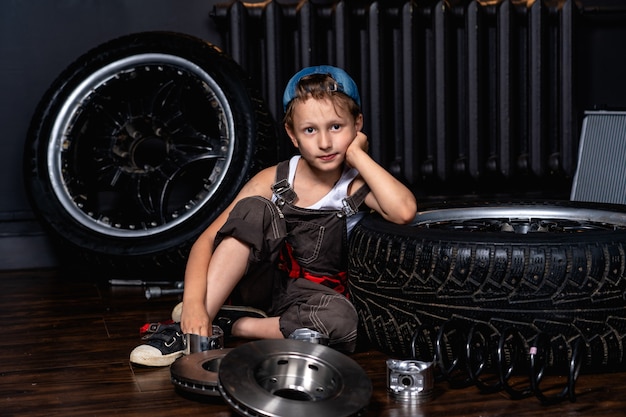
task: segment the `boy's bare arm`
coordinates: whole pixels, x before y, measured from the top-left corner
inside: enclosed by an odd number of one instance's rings
[[[352,167],[358,170],[362,178],[368,185],[371,191],[365,199],[366,205],[381,214],[386,220],[400,224],[407,224],[414,219],[417,209],[417,205],[415,197],[411,191],[371,158],[367,153],[368,145],[367,138],[362,132],[358,132],[356,138],[346,152],[346,162]]]

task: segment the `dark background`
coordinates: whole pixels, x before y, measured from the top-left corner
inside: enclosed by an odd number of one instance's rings
[[[545,44],[540,56],[549,74],[541,79],[541,88],[548,100],[540,122],[546,140],[536,172],[521,172],[519,159],[513,157],[510,171],[491,176],[473,174],[471,164],[455,173],[455,167],[465,167],[466,161],[456,155],[429,153],[431,148],[455,148],[441,143],[441,138],[463,145],[459,137],[467,130],[463,128],[464,103],[455,104],[454,117],[447,114],[444,125],[451,131],[443,135],[437,123],[427,124],[429,118],[438,118],[431,107],[440,105],[441,97],[428,97],[430,85],[427,80],[415,87],[424,100],[415,101],[416,120],[425,115],[425,131],[415,131],[393,144],[373,143],[373,156],[389,169],[407,176],[417,192],[427,196],[443,190],[453,190],[463,176],[470,178],[465,192],[477,194],[486,183],[489,191],[513,194],[518,190],[541,191],[542,184],[552,184],[562,196],[566,196],[571,183],[578,137],[585,110],[600,109],[626,109],[626,6],[622,0],[555,1],[539,11],[547,15],[540,43]],[[209,0],[0,0],[0,124],[2,134],[0,152],[0,270],[54,266],[56,261],[50,250],[48,241],[34,217],[25,194],[22,179],[22,153],[30,119],[39,100],[51,83],[65,67],[88,50],[104,42],[125,34],[153,30],[169,30],[190,34],[211,42],[231,53],[233,32],[245,29],[235,26],[220,29],[211,14],[215,5],[229,2]],[[383,107],[392,108],[396,103],[375,101],[378,86],[384,98],[394,96],[383,83],[397,74],[398,61],[407,56],[389,54],[377,61],[371,55],[364,59],[368,43],[364,43],[348,57],[348,66],[361,86],[366,107],[367,130],[373,135],[396,129],[396,138],[408,130],[393,117],[382,112]],[[446,66],[450,95],[441,107],[448,106],[458,98],[455,94],[465,70],[461,61],[465,33],[458,29],[457,39],[450,37]],[[561,33],[551,27],[561,28],[559,10],[562,3],[576,3],[576,16],[566,46],[573,51],[568,69],[558,66],[562,43],[552,41]],[[571,100],[567,123],[556,124],[560,129],[568,123],[569,139],[560,141],[564,133],[553,127],[552,121],[563,116],[557,108],[565,96],[559,83],[564,75],[571,76]],[[295,51],[287,41],[281,51],[284,61],[277,64],[285,71],[275,83],[280,85],[293,69],[307,63],[302,51]],[[498,110],[499,102],[494,100],[482,110],[484,120],[482,134],[496,143],[501,137],[495,127],[497,120],[489,114]],[[260,57],[235,57],[261,85],[274,70],[271,66],[257,67]],[[533,49],[531,45],[521,44],[531,37],[531,29],[522,24],[519,28],[529,32],[510,44],[512,58]],[[483,52],[482,69],[495,65],[489,49],[494,47],[491,32],[479,38]],[[422,55],[413,57],[415,68],[430,68],[428,50],[425,46]],[[449,33],[455,33],[455,25],[463,26],[464,18],[452,11],[449,18]],[[282,91],[268,92],[266,84],[259,86],[272,108]],[[532,77],[521,77],[532,70],[525,60],[524,69],[512,73],[519,76],[522,84]],[[526,124],[516,140],[533,130],[532,118],[525,117]],[[490,71],[484,71],[479,77],[483,85],[490,85]],[[449,1],[451,9],[465,7],[467,0]],[[517,111],[532,114],[532,103],[527,103]],[[498,30],[487,10],[483,19]],[[420,35],[428,39],[437,28],[431,28]],[[393,89],[403,89],[402,81],[395,78]],[[426,9],[435,1],[416,1]],[[482,97],[488,102],[493,92],[487,90]],[[486,151],[477,156],[479,161],[490,157]],[[277,36],[291,36],[281,27]],[[435,174],[427,174],[431,163],[435,165]],[[328,4],[333,1],[316,0],[309,3]],[[380,72],[382,81],[380,86],[374,82]],[[407,158],[414,146],[415,158]],[[520,91],[530,91],[529,86],[521,86]],[[282,0],[280,4],[297,3],[293,1]],[[426,144],[417,143],[426,136]]]

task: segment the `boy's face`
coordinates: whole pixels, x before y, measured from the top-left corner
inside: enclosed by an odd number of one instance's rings
[[[287,132],[294,146],[299,149],[300,153],[312,168],[327,171],[334,170],[342,166],[345,158],[346,151],[362,127],[362,114],[355,118],[345,109],[335,105],[330,99],[316,99],[310,98],[303,102],[295,103],[293,110],[293,127],[285,126]]]

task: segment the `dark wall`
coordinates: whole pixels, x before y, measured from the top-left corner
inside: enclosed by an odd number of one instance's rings
[[[52,82],[66,66],[88,50],[106,41],[128,33],[155,30],[170,30],[194,35],[219,45],[220,37],[209,14],[217,1],[213,0],[1,0],[0,5],[0,124],[2,135],[0,143],[0,260],[0,270],[54,265],[55,260],[49,249],[47,239],[34,219],[24,191],[22,179],[22,151],[30,120],[38,101]]]
[[[35,220],[25,194],[22,179],[22,153],[30,119],[42,94],[65,67],[91,48],[124,34],[153,30],[170,30],[194,35],[222,47],[251,73],[277,115],[282,86],[291,73],[305,64],[329,63],[346,67],[359,82],[366,107],[367,130],[372,139],[372,154],[386,167],[411,181],[417,190],[431,196],[448,184],[461,184],[461,192],[481,187],[510,194],[520,188],[531,191],[550,183],[565,196],[575,167],[578,136],[585,109],[626,109],[626,3],[622,0],[558,0],[475,2],[471,0],[448,0],[445,12],[438,0],[416,0],[413,8],[406,8],[408,1],[348,1],[312,0],[279,0],[250,8],[250,3],[221,0],[0,0],[0,125],[3,134],[0,151],[0,270],[52,266],[56,262],[44,233]],[[403,44],[405,11],[411,9],[414,15],[409,25],[413,33]],[[480,3],[477,8],[480,25],[473,25],[464,12]],[[506,26],[510,40],[496,43]],[[219,17],[210,17],[216,5]],[[480,51],[481,59],[474,59],[473,52]],[[245,8],[247,18],[237,15]],[[338,10],[344,20],[335,20]]]
[[[615,6],[602,9],[593,8],[593,2],[587,0],[588,6],[587,12],[582,14],[580,29],[577,39],[579,43],[578,48],[580,52],[577,56],[576,66],[579,70],[578,84],[581,95],[581,101],[587,105],[587,109],[594,106],[600,109],[626,109],[626,37],[626,2],[615,2]]]

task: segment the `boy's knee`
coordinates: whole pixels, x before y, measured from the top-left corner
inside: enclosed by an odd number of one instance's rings
[[[305,303],[294,306],[281,315],[281,330],[286,338],[299,328],[307,328],[318,332],[328,337],[330,346],[340,350],[351,352],[356,348],[358,321],[358,315],[352,303],[341,294],[317,294]]]
[[[258,261],[268,256],[273,256],[282,243],[286,235],[286,227],[276,206],[269,200],[262,197],[254,196],[241,199],[232,209],[227,220],[217,233],[215,241],[216,247],[224,237],[231,236],[245,243],[251,247],[252,251],[251,262]]]
[[[329,345],[338,349],[348,351],[353,351],[356,346],[358,322],[358,315],[353,305],[345,297],[337,298],[335,309],[336,315],[329,319],[327,324],[329,339]]]
[[[265,198],[257,196],[253,196],[249,197],[246,197],[238,201],[233,208],[230,215],[232,217],[236,217],[244,219],[254,218],[261,219],[265,218],[267,215],[271,218],[277,210],[275,206],[272,202]]]

